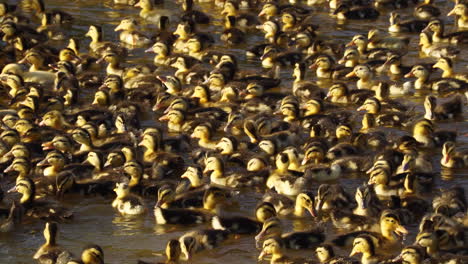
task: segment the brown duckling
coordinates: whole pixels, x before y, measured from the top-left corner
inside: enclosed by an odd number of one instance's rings
[[[187,260],[191,260],[194,254],[200,252],[204,250],[210,250],[214,248],[219,247],[222,242],[229,238],[229,232],[224,230],[203,229],[199,230],[190,231],[186,233],[179,238],[180,246],[182,253],[182,259]]]
[[[90,26],[85,36],[91,38],[91,41],[89,45],[90,50],[94,53],[98,55],[102,56],[106,50],[111,50],[124,58],[127,54],[127,49],[116,44],[112,42],[106,41],[103,40],[103,32],[101,27],[97,25],[90,25]]]
[[[148,262],[140,260],[139,260],[137,264],[180,264],[181,252],[180,242],[176,239],[172,239],[168,241],[166,245],[165,252],[167,260],[163,262],[158,262],[156,263],[152,262]]]
[[[20,201],[21,206],[25,209],[25,215],[36,218],[47,219],[68,219],[73,216],[72,212],[51,202],[43,200],[36,200],[36,187],[34,182],[28,178],[22,178],[17,181],[15,186],[8,192],[18,192],[22,194]]]
[[[426,27],[428,22],[425,20],[411,20],[401,21],[401,17],[399,13],[395,12],[391,12],[390,15],[390,25],[388,29],[388,31],[392,33],[413,32],[420,32]]]
[[[429,19],[436,17],[438,17],[441,13],[440,9],[433,5],[433,0],[424,0],[424,2],[415,7],[414,12],[414,16],[420,19],[428,20]]]
[[[357,7],[351,8],[348,4],[344,3],[339,6],[334,10],[333,15],[339,20],[348,20],[346,19],[355,20],[360,20],[364,19],[366,20],[377,19],[380,15],[379,11],[371,7]]]
[[[437,100],[435,96],[430,95],[426,97],[424,103],[425,113],[424,118],[430,120],[441,120],[452,119],[458,117],[462,114],[463,108],[462,100],[460,96],[456,96],[449,100],[441,104],[437,104]]]
[[[366,235],[360,235],[354,239],[352,251],[351,250],[350,256],[353,256],[358,254],[361,253],[362,255],[360,262],[360,263],[365,264],[376,264],[385,259],[384,258],[384,257],[376,253],[376,247],[371,237],[370,237]]]
[[[46,241],[36,252],[33,257],[34,259],[39,260],[47,258],[48,259],[52,259],[54,262],[63,251],[63,249],[58,245],[56,240],[57,238],[58,227],[57,223],[53,222],[46,222],[43,234]]]
[[[257,245],[261,240],[265,238],[278,237],[284,244],[286,248],[293,249],[305,249],[314,248],[325,240],[325,236],[321,230],[313,230],[283,234],[283,228],[279,218],[273,217],[264,222],[261,230],[255,238]]]

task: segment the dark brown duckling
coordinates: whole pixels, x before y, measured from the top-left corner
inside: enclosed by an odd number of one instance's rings
[[[339,20],[344,20],[349,19],[353,20],[372,19],[377,19],[380,15],[379,10],[378,12],[375,8],[369,7],[350,7],[348,4],[344,3],[346,4],[342,4],[336,8],[333,14]]]

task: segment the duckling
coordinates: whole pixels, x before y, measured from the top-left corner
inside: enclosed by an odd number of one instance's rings
[[[292,216],[296,217],[301,218],[305,216],[305,209],[309,212],[311,216],[316,217],[315,207],[314,203],[315,203],[313,195],[309,193],[301,193],[297,195],[295,201],[294,201],[287,197],[282,195],[276,194],[268,192],[263,196],[263,201],[273,204],[278,215],[285,216]]]
[[[440,250],[441,243],[448,235],[446,231],[442,230],[435,230],[437,231],[429,230],[424,230],[418,234],[416,238],[416,244],[422,246],[425,250],[427,254],[431,257],[435,259],[448,260],[456,260],[456,261],[460,260],[462,263],[467,261],[468,257],[462,255],[466,251],[466,248],[457,248],[450,250],[446,251]],[[461,254],[457,254],[459,250]]]
[[[459,153],[455,152],[455,147],[456,147],[454,142],[449,141],[444,143],[442,150],[442,154],[443,156],[441,160],[441,164],[443,167],[450,168],[462,168],[467,167],[468,161],[468,155],[464,153]]]
[[[381,205],[379,200],[372,185],[365,184],[360,186],[356,189],[355,198],[357,205],[353,210],[354,214],[363,216],[372,217],[379,214]]]
[[[425,113],[424,118],[430,120],[441,120],[450,119],[458,117],[462,114],[463,108],[462,100],[460,96],[456,96],[450,100],[442,104],[437,104],[437,100],[435,96],[430,95],[426,97],[424,103]]]
[[[381,37],[381,32],[377,29],[371,29],[368,33],[368,49],[381,48],[387,48],[393,50],[401,51],[405,51],[407,48],[409,43],[409,39],[407,38],[385,37],[386,38]]]
[[[359,79],[356,84],[357,88],[360,89],[367,89],[372,90],[376,85],[376,83],[373,77],[374,76],[369,66],[365,65],[356,65],[353,70],[344,77],[348,78],[357,76]]]
[[[262,224],[260,221],[251,219],[252,218],[242,216],[224,217],[218,216],[214,216],[211,221],[213,229],[222,230],[226,230],[233,234],[256,234],[261,230]],[[264,207],[256,207],[256,215],[262,217],[262,219],[268,216],[273,216],[269,214],[267,215],[262,215],[265,211]]]
[[[380,13],[375,9],[371,7],[356,7],[352,8],[347,4],[345,3],[340,5],[334,10],[333,15],[339,20],[344,20],[348,19],[355,20],[360,20],[364,19],[368,20],[377,19],[380,15]]]
[[[400,220],[397,214],[396,214],[391,210],[386,210],[382,212],[379,222],[379,225],[372,226],[370,230],[356,231],[351,233],[341,235],[336,238],[332,241],[336,246],[341,246],[350,245],[351,239],[355,239],[362,235],[367,236],[372,243],[377,246],[391,246],[395,245],[399,243],[398,237],[404,235],[409,234],[405,227],[400,224]],[[380,230],[377,232],[371,230]]]
[[[191,135],[191,138],[195,138],[199,139],[197,144],[201,147],[214,150],[216,148],[217,142],[212,140],[211,138],[213,133],[212,127],[211,126],[207,124],[208,125],[200,125],[196,126]]]
[[[315,253],[320,263],[343,263],[356,264],[360,262],[356,260],[351,258],[346,257],[336,256],[333,248],[332,245],[326,244],[321,244],[316,248]]]
[[[97,62],[99,63],[103,61],[107,62],[108,66],[106,68],[106,73],[109,75],[116,75],[120,77],[123,77],[125,70],[120,64],[121,60],[120,56],[116,53],[110,50],[107,50]]]
[[[236,17],[237,23],[240,29],[246,29],[255,25],[258,24],[257,17],[253,15],[246,13],[240,13],[239,10],[239,5],[238,3],[234,1],[229,0],[224,3],[223,9],[220,14],[226,17],[232,16]]]
[[[56,241],[57,237],[58,227],[57,223],[53,222],[46,222],[43,234],[46,241],[36,252],[33,257],[33,258],[37,260],[45,258],[49,258],[55,261],[55,260],[63,251],[63,249],[58,245]]]
[[[300,176],[302,173],[287,170],[290,162],[289,157],[286,153],[279,153],[276,158],[276,162],[277,169],[271,173],[267,180],[266,184],[268,188],[275,188],[276,192],[280,194],[291,196],[295,196],[306,189],[311,183],[309,178]]]
[[[137,24],[136,20],[129,18],[125,19],[123,19],[120,23],[114,30],[115,31],[122,31],[119,36],[120,41],[133,47],[140,47],[145,46],[151,43],[151,41],[148,37],[137,31]],[[144,0],[139,0],[142,1],[146,1]],[[148,3],[151,1],[147,1]]]
[[[6,219],[1,221],[0,224],[0,233],[5,233],[10,232],[14,230],[16,226],[18,226],[22,221],[23,211],[22,213],[21,207],[19,207],[15,201],[11,204],[10,209],[8,215]]]
[[[226,240],[229,236],[229,232],[224,230],[205,229],[199,230],[190,231],[186,233],[179,238],[180,246],[181,250],[183,254],[181,259],[187,260],[191,260],[194,254],[200,252],[204,250],[210,250],[214,248],[219,247],[222,242]]]
[[[28,12],[31,13],[39,18],[45,13],[45,5],[43,1],[44,0],[25,0],[19,2],[19,6],[24,12]],[[53,10],[49,12],[48,13],[54,18],[53,23],[56,24],[65,24],[70,23],[73,21],[73,17],[69,14],[63,11],[59,10]]]
[[[157,262],[157,264],[177,264],[179,263],[182,251],[181,252],[180,242],[176,239],[172,239],[168,241],[166,245],[165,252],[167,260],[164,262]],[[137,264],[154,264],[152,263],[143,261],[139,260]]]
[[[393,55],[395,54],[399,55],[399,52],[393,51],[389,49],[383,48],[368,49],[368,38],[364,35],[359,35],[361,34],[353,36],[352,40],[345,46],[349,47],[352,46],[356,46],[360,54],[361,58],[384,60],[386,60],[389,55]]]
[[[297,260],[293,259],[287,256],[285,256],[284,251],[283,253],[285,247],[284,242],[279,238],[270,238],[266,240],[265,240],[262,247],[262,250],[258,258],[258,262],[264,259],[266,255],[271,255],[271,259],[269,263],[272,264],[280,264],[290,263],[288,264],[297,263],[304,263]]]
[[[341,81],[336,83],[332,84],[324,100],[328,100],[334,103],[343,104],[358,103],[362,103],[368,98],[374,95],[374,92],[369,90],[364,89],[360,90],[360,89],[349,90],[347,85]]]
[[[117,183],[114,191],[117,195],[117,196],[112,203],[112,207],[116,208],[122,215],[141,215],[147,212],[143,201],[139,197],[135,195],[130,193],[130,187],[128,183]]]
[[[29,216],[34,218],[49,219],[55,219],[59,220],[68,219],[72,217],[73,213],[67,210],[67,209],[56,204],[51,201],[41,200],[36,200],[36,188],[35,184],[31,179],[27,178],[19,178],[15,186],[8,192],[17,192],[22,194],[20,201],[20,205],[24,208],[26,216]]]
[[[225,28],[221,36],[221,40],[226,42],[231,45],[234,45],[239,44],[243,42],[245,38],[245,35],[243,31],[238,28],[236,28],[236,17],[234,16],[229,16],[227,17],[227,21],[225,24]]]
[[[90,50],[96,54],[102,56],[104,52],[110,49],[111,50],[121,56],[124,57],[128,54],[126,48],[120,46],[115,44],[115,43],[107,41],[103,41],[103,32],[101,27],[97,25],[90,25],[88,30],[85,36],[91,38],[91,41],[89,45]]]
[[[353,247],[350,256],[353,256],[358,254],[361,253],[362,255],[360,262],[364,264],[374,264],[379,263],[382,259],[383,261],[384,257],[376,254],[375,244],[374,243],[371,237],[370,237],[366,235],[361,235],[357,237],[356,237],[353,242]]]
[[[426,56],[437,58],[446,57],[454,59],[460,52],[457,48],[451,45],[440,45],[438,42],[437,45],[432,41],[432,37],[429,32],[422,31],[419,36],[420,36],[419,45],[421,53],[422,53]]]
[[[156,204],[154,208],[154,212],[155,220],[157,224],[170,224],[185,225],[200,224],[208,221],[211,217],[211,215],[205,212],[194,209],[170,208],[163,208],[163,205],[167,203],[166,198],[169,194],[166,189],[158,189],[158,199]],[[205,195],[204,200],[209,199],[214,196]]]
[[[398,112],[390,111],[382,111],[382,106],[379,100],[374,97],[366,99],[366,100],[356,111],[366,110],[367,113],[375,115],[375,118],[378,125],[385,126],[395,126],[405,124],[406,119],[407,117],[403,114]]]
[[[326,55],[322,55],[317,57],[316,61],[309,67],[312,69],[316,68],[316,74],[318,78],[326,78],[331,79],[329,78],[337,79],[349,73],[351,70],[350,68],[342,67],[334,67],[334,62],[332,58],[330,56]]]
[[[454,78],[467,82],[468,80],[468,75],[464,74],[458,74],[453,72],[453,63],[451,59],[449,58],[442,57],[437,61],[438,62],[431,67],[435,68],[439,68],[443,71],[442,76],[442,78]]]
[[[284,234],[282,233],[283,229],[282,225],[279,219],[275,217],[272,217],[264,222],[261,230],[255,238],[257,244],[263,239],[273,237],[279,237],[284,244],[286,248],[293,249],[307,249],[314,248],[325,240],[325,236],[321,230],[313,230]]]
[[[466,3],[459,3],[454,6],[454,8],[446,15],[449,16],[456,16],[456,26],[460,29],[464,29],[468,28],[468,9]]]
[[[437,43],[449,43],[451,44],[464,43],[468,42],[468,31],[459,31],[452,33],[448,34],[444,34],[444,24],[442,20],[438,19],[434,19],[429,22],[427,26],[424,30],[429,30],[427,31],[433,32],[432,38],[432,42]]]
[[[238,187],[243,186],[247,186],[254,183],[250,181],[252,179],[248,179],[240,173],[234,173],[226,174],[224,162],[220,158],[215,156],[210,156],[205,161],[205,166],[204,173],[209,173],[211,183],[216,184],[223,186]]]
[[[173,133],[179,133],[185,131],[188,127],[184,125],[185,123],[185,114],[181,111],[176,109],[172,109],[169,111],[164,115],[159,118],[159,121],[167,121],[168,132]]]
[[[182,3],[182,8],[184,12],[181,17],[183,21],[188,20],[192,21],[197,24],[209,24],[211,19],[211,17],[207,14],[201,11],[195,10],[193,8],[193,0],[184,0]]]
[[[455,141],[456,137],[456,133],[452,131],[435,131],[433,123],[429,120],[425,119],[422,119],[415,124],[413,128],[413,137],[420,143],[425,147],[431,148],[434,147],[439,147],[443,145],[447,141]]]
[[[415,89],[424,89],[429,88],[433,90],[441,92],[448,91],[463,89],[467,87],[467,83],[463,81],[453,78],[440,78],[432,80],[429,79],[430,73],[428,69],[422,65],[415,65],[409,73],[405,75],[405,78],[416,77],[417,79],[415,80],[413,85]]]
[[[395,12],[391,12],[390,15],[390,26],[388,27],[388,31],[392,33],[413,32],[420,32],[426,27],[428,22],[424,20],[411,20],[401,21],[401,17],[399,13]]]
[[[414,12],[414,16],[420,19],[422,19],[427,20],[432,18],[437,17],[441,14],[441,11],[434,5],[433,4],[433,0],[424,0],[424,2],[415,7]]]
[[[153,1],[147,0],[140,0],[133,6],[141,8],[139,15],[142,18],[146,21],[150,23],[157,24],[159,24],[161,18],[161,14],[165,14],[170,15],[172,12],[166,9],[165,9],[158,7],[157,10],[154,6]]]

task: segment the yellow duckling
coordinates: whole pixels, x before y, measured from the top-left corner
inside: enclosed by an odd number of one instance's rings
[[[216,149],[217,142],[211,139],[213,132],[211,126],[201,124],[203,125],[200,125],[196,126],[192,134],[191,133],[191,138],[195,138],[199,139],[197,144],[201,147],[214,150],[215,149]]]
[[[167,123],[168,131],[171,133],[179,133],[186,130],[184,126],[185,122],[185,115],[183,111],[176,109],[171,109],[164,115],[159,118],[159,121],[167,121],[168,125]]]
[[[107,62],[108,64],[106,68],[106,71],[107,75],[116,75],[120,77],[124,76],[125,68],[120,65],[121,61],[121,57],[116,53],[111,50],[107,50],[103,55],[97,62],[99,63],[103,61]]]
[[[137,264],[178,264],[180,263],[181,253],[180,242],[176,239],[172,239],[168,241],[166,245],[165,252],[167,260],[163,262],[156,262],[158,263],[151,262],[147,262],[139,260]]]
[[[459,29],[467,29],[468,27],[468,8],[466,4],[467,3],[459,3],[455,5],[455,7],[446,15],[449,16],[456,16],[456,24]]]
[[[453,68],[453,63],[451,59],[449,58],[441,57],[437,62],[437,63],[433,65],[433,68],[438,68],[442,70],[443,71],[442,76],[442,78],[454,78],[467,82],[468,80],[468,75],[464,74],[462,74],[454,73]]]
[[[374,75],[372,71],[369,66],[365,65],[358,65],[356,66],[355,66],[352,72],[348,73],[345,77],[349,78],[354,77],[358,77],[359,79],[356,84],[357,89],[365,89],[372,90],[376,87],[377,83],[374,79]]]
[[[229,235],[229,231],[224,230],[206,229],[200,230],[190,231],[186,233],[179,238],[180,246],[182,254],[182,259],[186,260],[191,261],[193,255],[200,252],[204,250],[209,250],[220,246],[221,243],[227,239]]]
[[[112,207],[116,208],[122,215],[140,215],[146,213],[146,208],[141,198],[137,196],[130,193],[130,188],[129,184],[125,183],[117,183],[115,188],[113,189],[117,196],[112,203]]]
[[[151,52],[156,54],[153,61],[155,65],[169,65],[170,63],[170,56],[169,58],[170,51],[170,47],[164,42],[160,41],[155,43],[152,47],[148,48],[145,52]]]
[[[299,193],[294,201],[287,197],[278,194],[270,193],[266,193],[263,198],[263,201],[273,204],[278,215],[285,216],[292,216],[302,218],[305,216],[305,209],[309,212],[311,216],[316,217],[314,196],[310,193]]]
[[[284,264],[289,263],[287,264],[299,263],[301,263],[297,261],[297,262],[284,254],[284,247],[285,247],[282,240],[278,238],[270,238],[266,240],[265,240],[263,244],[262,250],[258,258],[258,261],[262,261],[267,255],[271,255],[271,259],[269,263],[272,264]]]
[[[50,177],[55,176],[64,168],[65,164],[65,158],[61,152],[57,151],[52,151],[48,153],[47,153],[46,157],[40,162],[36,165],[39,166],[46,166],[46,167],[43,171],[43,175],[47,177]]]
[[[51,222],[46,222],[43,234],[46,241],[36,252],[33,257],[33,259],[40,260],[38,259],[45,258],[49,258],[55,260],[58,256],[59,254],[63,252],[63,249],[58,245],[56,240],[57,238],[58,227],[57,223]]]
[[[25,70],[23,66],[20,64],[13,63],[7,65],[3,68],[1,73],[4,74],[15,74],[21,77],[22,77],[25,82],[29,82],[38,83],[47,87],[51,87],[54,83],[56,76],[54,73],[46,71],[41,71],[41,70],[30,72]]]
[[[161,18],[162,14],[167,15],[171,14],[172,13],[170,10],[161,8],[160,7],[156,8],[154,6],[153,1],[149,0],[140,0],[133,6],[138,7],[142,8],[141,9],[139,16],[149,23],[158,24],[160,23]]]
[[[137,23],[135,19],[129,18],[127,18],[122,20],[118,26],[113,30],[116,31],[122,31],[119,36],[120,41],[131,46],[136,47],[140,47],[145,46],[151,43],[151,40],[146,36],[139,32],[138,33],[137,27]]]
[[[365,264],[376,264],[385,259],[384,258],[384,257],[376,254],[376,248],[372,238],[366,235],[360,235],[354,239],[352,251],[351,250],[350,256],[353,256],[358,254],[361,253],[362,255],[360,262],[360,263]]]
[[[345,257],[335,256],[335,253],[333,248],[332,245],[326,244],[321,244],[323,245],[318,246],[315,251],[317,257],[320,262],[321,263],[325,264],[326,263],[342,263],[353,264],[357,264],[360,262],[356,260],[351,258]]]
[[[221,158],[214,156],[212,156],[205,159],[205,167],[203,173],[209,173],[211,184],[217,184],[223,186],[238,187],[245,183],[241,181],[245,178],[241,174],[237,173],[226,174],[225,169],[225,165]]]
[[[444,57],[454,58],[461,52],[455,46],[449,45],[442,45],[437,43],[433,43],[432,38],[432,37],[429,32],[424,31],[420,33],[419,37],[419,47],[422,54],[429,57],[439,58]]]
[[[368,42],[367,47],[368,49],[381,48],[386,48],[394,50],[403,51],[404,51],[408,48],[409,40],[410,39],[404,38],[388,37],[384,38],[381,36],[381,32],[377,29],[371,29],[368,33]]]

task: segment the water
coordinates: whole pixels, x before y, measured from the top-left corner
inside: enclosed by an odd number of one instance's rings
[[[76,254],[80,254],[82,247],[89,243],[99,244],[104,250],[106,263],[135,263],[139,259],[151,260],[160,259],[167,240],[178,237],[191,228],[180,228],[160,226],[155,225],[153,216],[149,214],[140,218],[125,218],[117,214],[110,205],[112,200],[99,197],[90,197],[86,198],[67,196],[64,201],[65,205],[74,208],[75,216],[74,220],[59,224],[59,244]],[[66,33],[81,39],[81,49],[84,53],[89,41],[83,37],[91,23],[103,26],[105,41],[118,41],[118,35],[113,30],[122,17],[138,17],[139,9],[126,6],[114,6],[110,0],[100,1],[95,0],[73,1],[47,0],[46,5],[47,9],[57,8],[67,11],[75,17],[73,26]],[[21,228],[10,234],[0,234],[0,263],[31,263],[31,258],[35,251],[44,241],[42,235],[43,221],[25,222]],[[328,8],[316,7],[315,23],[320,25],[319,35],[325,36],[345,42],[349,42],[354,34],[366,34],[369,29],[376,27],[386,32],[388,25],[388,10],[375,22],[351,22],[340,26],[328,13]],[[195,256],[193,263],[255,263],[259,253],[255,248],[254,239],[250,235],[227,241],[222,247]],[[262,35],[258,32],[250,35],[245,44],[229,49],[239,57],[242,70],[257,71],[260,61],[245,61],[244,49],[262,41]],[[468,170],[458,171],[442,171],[442,177],[436,179],[435,190],[455,185],[468,186]],[[200,26],[199,30],[205,32],[213,32],[218,34],[222,31],[220,9],[209,4],[197,5],[197,8],[213,15],[214,21],[210,26]],[[251,215],[261,194],[252,192],[242,193],[240,213]],[[404,58],[404,65],[412,64],[418,61],[432,61],[427,59],[418,59],[417,46],[417,35],[409,35],[411,39],[411,51]],[[131,50],[127,63],[152,63],[153,57],[144,53],[142,48]],[[460,135],[468,133],[468,126],[466,122],[466,110],[464,121],[437,123],[440,129],[456,129]],[[308,220],[287,220],[287,230],[305,230],[314,224]],[[358,177],[345,177],[341,181],[350,191],[365,180],[365,174]],[[466,72],[468,55],[462,52],[462,56],[456,63],[456,72]],[[291,69],[283,69],[281,73],[284,80],[281,87],[290,87],[291,77]],[[411,104],[417,104],[416,111],[422,113],[421,107],[424,95],[410,96]],[[455,5],[450,1],[435,1],[445,14]],[[433,153],[434,169],[439,170],[440,153]],[[414,225],[409,227],[411,234],[405,243],[413,243],[416,230]],[[146,32],[156,33],[155,25],[141,24]],[[463,148],[468,147],[468,137],[459,136],[458,140]],[[225,50],[225,45],[218,38],[213,49]],[[166,0],[165,8],[176,8],[179,4]],[[402,9],[403,17],[410,17],[413,8]],[[303,257],[313,258],[313,251],[302,251]],[[155,124],[154,118],[143,121],[146,126]],[[450,28],[454,18],[444,19]],[[155,201],[148,198],[147,204],[152,207]],[[327,233],[328,240],[334,236],[333,231]],[[65,43],[56,42],[59,47],[63,47]],[[176,23],[171,23],[171,30],[175,27]],[[393,135],[399,131],[392,130]],[[8,195],[7,199],[14,198]],[[173,16],[171,20],[176,20]]]

